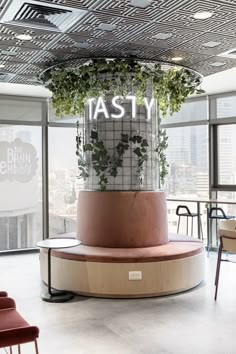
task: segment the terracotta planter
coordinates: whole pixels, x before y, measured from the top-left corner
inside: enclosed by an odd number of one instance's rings
[[[77,238],[81,240],[84,245],[115,248],[148,247],[162,245],[168,243],[168,235],[167,212],[165,193],[161,191],[146,192],[112,192],[80,191],[78,201],[78,211]]]

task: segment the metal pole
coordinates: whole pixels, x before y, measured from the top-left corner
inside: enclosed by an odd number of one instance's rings
[[[48,251],[48,292],[51,296],[53,295],[51,289],[51,248],[49,248]]]
[[[42,138],[42,176],[43,184],[42,182],[43,206],[43,239],[45,239],[49,237],[49,197],[48,176],[48,136],[47,115],[47,108],[46,104],[44,105],[43,116]]]
[[[201,234],[200,230],[201,226],[201,222],[200,217],[201,219],[200,210],[200,202],[197,202],[197,211],[198,217],[197,215],[198,229],[198,239],[202,238],[201,237],[200,232]]]

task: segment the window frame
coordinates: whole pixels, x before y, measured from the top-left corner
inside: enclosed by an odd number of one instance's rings
[[[209,96],[209,146],[210,152],[209,150],[210,162],[209,166],[210,186],[210,191],[216,196],[214,192],[221,191],[236,191],[236,184],[223,184],[219,182],[219,172],[220,174],[219,165],[219,127],[227,125],[236,125],[236,116],[227,118],[228,117],[221,118],[217,118],[217,98],[230,97],[235,96],[236,101],[236,92],[229,92],[227,93],[217,94]]]
[[[175,122],[166,124],[163,118],[161,126],[163,129],[168,128],[189,127],[191,126],[208,125],[208,147],[209,165],[208,169],[209,181],[209,198],[217,198],[217,191],[236,192],[236,184],[224,185],[219,183],[219,162],[218,149],[219,151],[218,140],[219,126],[229,124],[236,124],[236,116],[234,117],[216,118],[217,108],[217,98],[228,97],[235,96],[236,101],[236,91],[230,91],[232,92],[210,95],[201,95],[197,97],[192,97],[188,99],[197,101],[202,99],[206,100],[207,110],[207,119],[179,123]],[[0,119],[0,124],[12,125],[39,126],[42,130],[42,195],[43,233],[42,238],[45,239],[49,237],[49,185],[48,181],[49,163],[48,149],[49,145],[48,136],[48,131],[49,127],[75,128],[77,124],[71,122],[49,121],[49,108],[50,98],[21,96],[17,95],[5,95],[1,94],[0,98],[11,100],[19,100],[41,102],[42,104],[42,121],[8,120]],[[18,250],[2,251],[0,253],[9,252],[16,252],[25,251],[25,249],[16,249]]]

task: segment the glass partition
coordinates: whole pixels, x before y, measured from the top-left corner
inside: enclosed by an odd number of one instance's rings
[[[71,232],[76,230],[77,210],[77,197],[80,186],[80,182],[77,177],[78,172],[77,168],[76,145],[76,128],[62,127],[50,127],[49,130],[49,235],[52,236],[62,233]]]
[[[222,201],[236,203],[236,191],[233,192],[229,191],[221,191],[223,192],[218,191],[217,194],[217,198],[218,200],[224,202]],[[236,217],[236,204],[218,204],[218,207],[221,207],[224,211],[226,215],[231,215]]]
[[[169,197],[178,196],[178,195],[190,198],[204,197],[208,197],[209,193],[208,162],[208,134],[207,125],[202,126],[191,126],[172,128],[167,129],[168,140],[167,159],[169,166],[169,175],[167,179],[167,192]]]
[[[217,97],[216,100],[216,118],[221,118],[236,117],[236,95],[231,95],[233,96]]]
[[[0,250],[9,250],[35,247],[36,242],[42,238],[42,134],[41,127],[5,125],[0,125],[0,222]]]
[[[77,123],[78,119],[82,124],[83,120],[83,115],[69,116],[70,115],[61,117],[56,116],[56,114],[52,104],[51,100],[49,100],[49,121],[52,122],[59,124],[67,123],[70,124]]]
[[[232,124],[228,125],[219,125],[218,128],[218,180],[219,184],[224,185],[236,185],[236,124]]]
[[[195,121],[199,121],[206,120],[208,119],[207,106],[207,101],[206,97],[200,97],[202,98],[192,99],[184,103],[178,113],[174,113],[173,115],[167,114],[166,118],[163,119],[162,123],[165,124],[170,124],[183,123]]]
[[[0,96],[0,119],[2,120],[25,121],[41,121],[42,119],[42,102],[40,101],[34,101],[21,98],[16,99],[10,98],[1,98]]]

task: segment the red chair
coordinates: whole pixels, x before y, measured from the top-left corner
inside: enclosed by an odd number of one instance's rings
[[[8,295],[8,293],[4,291],[0,291],[0,297],[7,297]]]
[[[19,313],[17,312],[15,302],[13,299],[6,297],[2,297],[0,300],[0,348],[10,347],[10,354],[12,354],[12,346],[18,345],[18,354],[21,354],[21,350],[20,345],[30,342],[35,342],[35,350],[36,354],[39,354],[37,342],[37,338],[39,334],[39,330],[38,327],[29,325]]]

